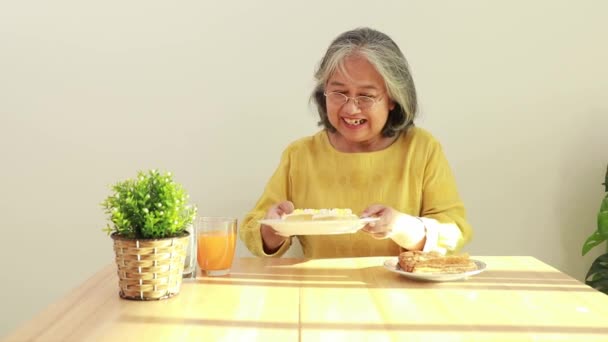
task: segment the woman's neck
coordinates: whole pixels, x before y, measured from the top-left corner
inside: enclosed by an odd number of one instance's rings
[[[327,131],[329,142],[338,152],[350,153],[373,152],[383,150],[387,148],[399,138],[399,133],[392,137],[385,137],[381,135],[367,141],[353,142],[347,140],[337,132],[331,132]]]

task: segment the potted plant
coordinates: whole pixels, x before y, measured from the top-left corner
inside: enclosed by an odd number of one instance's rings
[[[582,249],[582,254],[584,255],[590,250],[608,240],[608,167],[603,185],[605,186],[606,195],[602,201],[597,218],[597,229],[585,242]],[[585,282],[592,287],[604,293],[608,294],[608,247],[605,253],[601,255],[592,263],[591,267],[586,276]]]
[[[120,298],[139,300],[157,300],[171,297],[178,294],[181,286],[186,250],[189,240],[189,233],[185,230],[192,222],[196,214],[196,208],[188,203],[188,196],[180,184],[174,182],[171,173],[161,173],[155,169],[147,172],[139,171],[137,178],[118,182],[112,186],[113,192],[102,204],[110,222],[104,230],[113,238],[119,277]]]

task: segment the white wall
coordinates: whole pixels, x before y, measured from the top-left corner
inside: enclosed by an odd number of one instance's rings
[[[283,1],[106,1],[90,2],[59,0],[52,1],[3,1],[0,5],[0,207],[2,242],[0,250],[0,337],[73,288],[113,258],[111,240],[100,231],[106,221],[99,203],[109,194],[108,185],[149,167],[172,171],[190,193],[201,214],[242,216],[252,207],[277,163],[282,149],[292,140],[316,132],[316,115],[307,103],[314,67],[335,35],[358,26],[371,26],[392,35],[409,59],[422,103],[419,123],[443,141],[476,234],[467,251],[477,255],[532,255],[581,280],[596,254],[582,258],[580,252],[582,242],[595,229],[595,216],[603,193],[600,185],[608,159],[608,102],[605,95],[608,90],[608,3],[603,1],[384,1],[304,1],[288,5]],[[239,255],[250,255],[241,245]]]

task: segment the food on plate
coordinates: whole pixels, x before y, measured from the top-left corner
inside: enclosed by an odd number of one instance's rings
[[[329,220],[350,220],[359,218],[354,214],[353,214],[351,209],[334,208],[332,209],[296,209],[291,213],[283,216],[282,219],[288,221],[296,221]]]
[[[398,258],[400,267],[403,271],[415,273],[461,273],[478,269],[477,265],[470,259],[468,254],[452,255],[442,255],[441,253],[433,251],[429,252],[415,251],[407,251],[401,253]]]

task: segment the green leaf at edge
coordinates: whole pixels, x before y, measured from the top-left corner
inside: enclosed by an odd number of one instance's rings
[[[582,251],[582,255],[584,255],[590,251],[591,249],[605,241],[606,241],[606,237],[602,236],[598,230],[595,230],[593,234],[588,237],[583,246]]]
[[[608,295],[608,253],[604,253],[606,254],[601,255],[593,262],[591,267],[585,278],[585,283],[590,286]]]
[[[608,239],[608,211],[603,211],[599,213],[598,212],[597,223],[597,230],[604,239]]]

